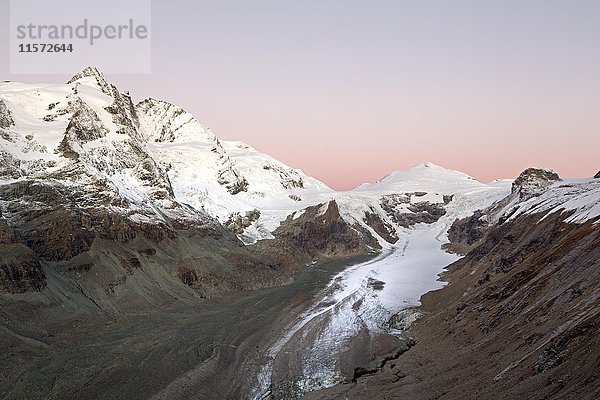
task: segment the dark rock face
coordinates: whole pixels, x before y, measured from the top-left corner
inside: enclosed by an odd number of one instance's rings
[[[380,247],[377,241],[368,231],[357,226],[351,226],[341,217],[337,203],[333,200],[328,203],[312,206],[305,209],[302,215],[294,219],[295,214],[290,215],[273,233],[275,240],[264,240],[257,243],[257,247],[267,254],[276,254],[278,258],[284,265],[295,264],[299,267],[318,259],[337,259],[369,254]]]
[[[242,234],[246,228],[252,225],[260,216],[260,211],[255,209],[255,210],[247,212],[243,216],[238,213],[231,215],[228,220],[223,225],[234,233],[237,234]]]
[[[183,267],[181,267],[178,272],[178,276],[181,281],[186,285],[188,286],[192,286],[198,281],[198,277],[197,273],[193,270]]]
[[[469,217],[456,220],[452,225],[448,231],[448,236],[450,243],[443,247],[446,249],[457,254],[466,254],[476,243],[482,239],[488,227],[489,226],[483,211],[479,210]]]
[[[165,226],[160,227],[160,223],[154,224],[134,223],[120,215],[105,208],[95,208],[96,201],[110,203],[110,198],[87,197],[85,193],[74,191],[70,188],[57,185],[36,183],[29,181],[23,181],[0,187],[0,197],[7,199],[18,198],[22,201],[10,203],[4,213],[9,215],[24,242],[41,259],[49,261],[61,261],[68,260],[90,249],[94,239],[116,240],[124,244],[139,234],[157,243],[167,237],[174,237],[174,231]],[[100,186],[97,191],[103,192]]]
[[[10,111],[7,107],[4,101],[0,99],[0,127],[1,129],[5,129],[13,125],[14,125],[14,120],[12,119],[12,115]]]
[[[418,223],[422,223],[429,224],[437,222],[446,212],[442,205],[434,204],[427,202],[420,202],[409,205],[408,209],[413,213],[398,213],[395,215],[396,221],[400,226],[407,228]]]
[[[10,153],[0,150],[0,177],[11,179],[15,179],[21,177],[20,165],[20,161],[14,158]]]
[[[239,193],[243,191],[247,191],[248,183],[246,179],[235,169],[231,168],[227,168],[220,171],[217,180],[219,184],[227,188],[230,193],[234,195]]]
[[[90,108],[85,103],[80,102],[79,108],[71,118],[66,130],[65,140],[69,140],[70,139],[82,144],[104,137],[110,131],[103,125],[95,111]]]
[[[377,234],[389,243],[395,243],[398,241],[398,237],[395,232],[394,228],[389,224],[385,222],[372,210],[372,212],[365,212],[365,216],[363,220],[366,224],[372,228]]]
[[[137,269],[141,269],[142,265],[140,261],[137,257],[129,257],[131,258],[126,258],[121,260],[121,263],[122,267],[130,273]]]
[[[0,257],[0,292],[3,291],[10,293],[24,293],[30,291],[41,291],[46,285],[46,278],[44,273],[38,260],[30,249],[20,243],[13,245],[0,245],[2,254]]]
[[[286,189],[299,188],[304,188],[304,183],[303,179],[295,174],[293,170],[287,170],[277,165],[269,164],[263,165],[263,169],[268,170],[273,170],[279,174],[282,187]]]
[[[407,228],[419,223],[424,223],[428,224],[433,223],[447,213],[443,206],[452,201],[452,196],[444,196],[444,203],[437,204],[424,201],[412,201],[413,197],[422,197],[427,193],[421,192],[414,193],[398,194],[387,195],[381,198],[381,207],[394,222],[403,227]],[[398,207],[402,205],[408,205],[407,207],[410,213]]]
[[[512,193],[518,193],[521,200],[533,197],[540,194],[542,192],[549,186],[555,182],[561,181],[561,177],[553,171],[539,168],[528,168],[519,175],[512,185]]]
[[[406,195],[402,194],[393,194],[389,195],[381,197],[381,205],[383,209],[392,219],[395,215],[397,206],[403,204],[409,204],[411,201],[411,196],[407,194]]]
[[[0,245],[2,253],[0,257],[0,292],[3,291],[10,293],[24,293],[30,291],[41,291],[46,285],[46,278],[39,262],[31,250],[20,243],[15,245]]]
[[[296,220],[288,219],[274,232],[274,236],[284,239],[310,256],[322,255],[326,257],[345,256],[366,250],[367,243],[342,219],[336,201],[331,201],[326,205],[318,205],[310,207]],[[326,207],[325,211],[319,215],[323,207]]]
[[[46,285],[45,276],[43,272],[39,261],[32,251],[24,245],[16,231],[0,221],[0,292],[17,293],[23,293],[29,291],[41,291]]]

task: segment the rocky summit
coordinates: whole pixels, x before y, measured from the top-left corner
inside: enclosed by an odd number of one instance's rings
[[[512,184],[512,193],[518,193],[521,199],[522,199],[534,196],[542,192],[547,187],[553,183],[562,180],[553,170],[538,168],[528,168],[522,172]]]

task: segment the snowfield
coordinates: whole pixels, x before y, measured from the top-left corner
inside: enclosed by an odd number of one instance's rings
[[[589,179],[571,179],[562,181],[555,183],[549,187],[540,195],[523,202],[516,204],[512,204],[512,209],[507,208],[506,212],[510,214],[510,219],[514,219],[521,214],[526,214],[543,213],[547,216],[556,212],[567,213],[571,214],[564,220],[567,222],[580,223],[600,217],[600,179],[596,178]]]

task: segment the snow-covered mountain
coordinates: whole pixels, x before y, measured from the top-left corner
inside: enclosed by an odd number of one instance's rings
[[[245,237],[249,241],[271,237],[270,232],[292,211],[314,204],[315,194],[333,192],[325,184],[264,154],[241,142],[220,140],[207,128],[203,126],[190,114],[178,107],[162,101],[147,99],[136,106],[141,128],[146,135],[148,148],[168,175],[178,199],[196,208],[205,210]]]
[[[1,127],[0,154],[0,182],[9,183],[24,180],[52,182],[88,193],[92,203],[97,199],[95,206],[104,207],[133,220],[157,221],[166,216],[176,219],[188,219],[206,222],[210,219],[207,214],[199,212],[177,201],[167,175],[158,165],[144,140],[145,134],[140,128],[131,98],[110,85],[96,69],[90,68],[75,76],[68,84],[35,85],[7,82],[0,84],[0,111],[7,122]]]
[[[289,212],[314,204],[314,194],[332,192],[325,184],[242,143],[221,141],[190,114],[178,107],[162,101],[147,99],[134,106],[129,95],[118,90],[95,68],[87,68],[65,84],[34,85],[8,82],[0,84],[0,110],[2,125],[0,179],[6,182],[29,178],[40,179],[50,178],[73,184],[88,185],[90,179],[102,181],[112,196],[127,199],[127,208],[114,210],[130,216],[160,218],[163,213],[183,217],[188,211],[187,204],[199,211],[204,211],[240,232],[250,227],[249,241],[270,236],[271,232]],[[63,173],[69,168],[77,168],[77,174]],[[268,210],[267,214],[260,219],[260,210]]]
[[[209,221],[214,217],[248,243],[273,237],[272,233],[290,215],[299,216],[306,207],[336,200],[342,218],[350,224],[363,226],[384,246],[395,241],[400,231],[416,223],[432,222],[448,212],[448,217],[461,218],[478,209],[482,209],[508,195],[510,182],[502,180],[484,184],[465,174],[426,162],[405,171],[393,172],[374,184],[363,184],[348,192],[335,192],[321,182],[264,154],[241,142],[219,140],[213,132],[180,107],[160,100],[148,99],[134,105],[129,94],[120,91],[95,68],[88,67],[65,84],[27,84],[8,82],[0,83],[0,182],[7,183],[25,179],[50,180],[66,185],[75,185],[85,191],[104,193],[104,206],[133,220],[153,221],[168,218]],[[539,194],[556,179],[550,171],[536,170],[548,179],[541,181],[528,175],[518,182],[520,193],[510,204]],[[574,193],[565,190],[565,197]]]
[[[95,189],[103,191],[110,199],[110,209],[134,219],[150,221],[164,217],[193,219],[205,214],[214,217],[249,243],[272,237],[272,232],[293,212],[296,216],[307,207],[335,200],[339,204],[342,217],[349,223],[364,226],[381,242],[391,242],[397,234],[399,216],[427,212],[422,208],[449,203],[449,197],[461,191],[503,193],[506,185],[484,185],[461,173],[425,163],[407,171],[392,173],[376,184],[361,186],[350,192],[335,192],[319,181],[264,154],[241,142],[221,141],[190,114],[179,107],[161,100],[147,99],[134,106],[129,94],[121,92],[95,68],[87,68],[65,84],[35,85],[7,82],[0,85],[0,113],[2,117],[1,163],[0,177],[5,183],[22,179],[52,179],[67,185],[78,185],[83,189],[90,188],[90,182],[97,182]]]

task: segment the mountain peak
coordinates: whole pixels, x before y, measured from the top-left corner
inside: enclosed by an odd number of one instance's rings
[[[469,175],[459,171],[444,167],[433,163],[429,161],[425,161],[408,169],[399,171],[392,172],[382,179],[383,180],[389,177],[397,175],[411,174],[415,174],[418,176],[457,176],[461,178],[467,178],[471,180],[476,180]]]
[[[442,166],[433,163],[429,161],[424,161],[408,169],[409,170],[424,170],[428,169],[435,170],[446,170],[451,171],[451,170]]]
[[[93,66],[88,66],[79,73],[73,76],[67,83],[69,84],[74,83],[84,78],[94,78],[96,82],[101,89],[105,94],[111,95],[113,85],[106,79],[104,75],[97,67]]]
[[[433,168],[434,167],[443,168],[429,161],[425,161],[420,164],[417,165],[417,167]]]
[[[519,193],[521,199],[529,198],[538,195],[555,182],[562,180],[557,173],[550,169],[544,168],[527,168],[516,178],[512,185],[512,193]]]
[[[418,190],[427,191],[451,191],[453,187],[458,188],[471,187],[481,185],[476,179],[462,172],[446,168],[426,161],[406,170],[392,172],[387,175],[374,184],[363,184],[358,186],[353,190],[375,190],[403,192]]]
[[[193,115],[182,108],[169,102],[152,98],[148,98],[138,103],[135,108],[140,117],[145,121],[147,126],[152,127],[151,134],[151,139],[156,142],[176,142],[180,143],[189,142],[204,142],[217,147],[218,140],[211,130],[201,124]]]

